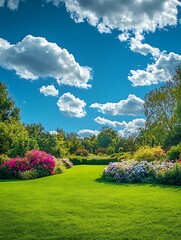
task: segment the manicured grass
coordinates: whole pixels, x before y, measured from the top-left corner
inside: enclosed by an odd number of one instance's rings
[[[133,239],[148,240],[158,239],[163,240],[181,240],[181,187],[133,184],[114,184],[101,182],[98,178],[104,166],[88,166],[80,165],[68,170],[63,174],[34,180],[24,181],[0,181],[0,188],[1,192],[0,201],[0,239],[5,240],[36,240],[40,239],[73,240],[117,240],[129,240]]]

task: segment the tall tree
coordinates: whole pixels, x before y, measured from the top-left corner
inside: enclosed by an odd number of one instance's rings
[[[23,124],[12,119],[10,119],[10,120],[2,122],[0,122],[0,154],[5,154],[11,157],[16,157],[16,155],[23,156],[27,151],[37,147],[37,142],[33,139],[28,137],[28,132]]]
[[[78,138],[78,134],[73,133],[69,133],[68,135],[67,133],[67,139],[69,146],[69,152],[70,154],[74,154],[75,153],[77,149],[82,148],[82,143],[79,137]]]
[[[5,121],[10,119],[11,118],[17,121],[20,121],[20,112],[19,108],[16,107],[14,102],[11,97],[10,98],[7,90],[7,86],[3,83],[0,82],[0,121]]]
[[[118,136],[117,132],[110,128],[106,128],[108,127],[104,128],[103,128],[101,132],[98,134],[97,139],[98,147],[102,148],[106,148],[110,145],[114,143],[114,142],[116,138],[117,140]]]
[[[181,122],[180,114],[181,108],[181,102],[180,98],[181,92],[181,74],[180,69],[178,69],[175,77],[169,81],[168,81],[162,86],[148,93],[145,97],[145,103],[144,103],[146,119],[146,129],[152,133],[158,143],[164,145],[164,142],[167,141],[167,145],[172,145],[172,140],[179,128],[180,130]],[[179,141],[179,138],[176,140]]]

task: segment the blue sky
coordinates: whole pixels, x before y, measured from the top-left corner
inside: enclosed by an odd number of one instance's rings
[[[21,110],[21,120],[26,123],[41,123],[48,132],[60,128],[68,132],[76,132],[83,136],[90,134],[97,134],[103,126],[110,126],[125,136],[137,132],[140,127],[144,127],[144,96],[151,90],[158,87],[173,76],[177,67],[181,65],[181,55],[180,40],[181,36],[180,13],[180,1],[172,0],[157,1],[153,0],[145,1],[139,0],[131,1],[105,0],[101,1],[85,0],[0,0],[0,80],[8,85],[9,92]]]

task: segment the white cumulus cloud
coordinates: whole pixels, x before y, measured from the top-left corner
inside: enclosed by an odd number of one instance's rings
[[[96,120],[94,121],[101,125],[107,125],[115,128],[120,127],[122,127],[126,125],[126,122],[122,121],[124,122],[113,121],[99,116],[97,117],[93,120]]]
[[[150,46],[150,45],[146,43],[142,43],[143,39],[144,41],[144,36],[137,32],[135,35],[135,37],[131,37],[130,42],[130,48],[133,52],[137,52],[145,56],[150,53],[153,57],[158,57],[160,54],[160,50],[158,48]]]
[[[58,96],[59,92],[54,86],[55,85],[50,85],[46,86],[42,86],[40,89],[40,93],[44,94],[46,96]]]
[[[41,77],[51,77],[57,80],[58,83],[77,87],[80,88],[88,88],[91,86],[87,83],[91,78],[91,69],[88,67],[83,67],[78,64],[75,60],[74,56],[65,49],[60,47],[55,43],[48,42],[45,38],[28,35],[22,41],[15,44],[9,44],[5,39],[0,39],[0,66],[1,66],[10,70],[14,70],[21,78],[35,80]]]
[[[143,86],[147,85],[156,84],[160,82],[165,82],[172,78],[175,75],[177,67],[181,66],[181,55],[176,54],[172,52],[168,54],[164,52],[160,54],[160,55],[153,64],[148,64],[146,70],[131,70],[128,79],[132,82],[134,86]]]
[[[75,117],[80,118],[85,116],[86,115],[86,111],[84,109],[86,105],[86,103],[82,100],[78,98],[75,97],[75,96],[68,92],[69,93],[64,93],[59,99],[57,103],[58,106],[60,111],[65,115],[69,116],[70,117]]]
[[[130,94],[126,100],[122,100],[116,103],[112,103],[110,102],[103,104],[98,103],[94,103],[89,107],[94,108],[96,108],[101,112],[104,114],[117,115],[138,115],[143,114],[144,110],[144,105],[143,107],[144,102],[143,100],[137,97],[133,94]]]
[[[164,54],[156,47],[154,47],[147,43],[144,43],[144,34],[150,32],[154,32],[158,29],[164,29],[169,26],[175,26],[179,23],[178,16],[178,10],[181,5],[180,0],[134,0],[92,0],[45,0],[48,2],[52,2],[56,5],[64,3],[73,20],[78,23],[86,21],[91,25],[97,28],[100,33],[110,33],[114,30],[117,29],[119,33],[118,38],[121,41],[128,41],[130,49],[134,52],[137,52],[143,55],[151,54],[155,60],[155,64],[149,65],[146,70],[131,70],[131,76],[127,77],[132,81],[134,86],[155,84],[161,81],[166,81],[163,78],[172,76],[168,66],[163,66],[163,70],[156,65],[161,59],[170,57],[170,54],[168,57]],[[172,62],[170,61],[172,67],[178,59],[175,53],[175,58]]]
[[[162,28],[166,26],[175,25],[177,24],[177,20],[178,8],[177,8],[181,3],[177,0],[160,0],[162,1],[154,0],[134,0],[136,1],[130,0],[91,0],[45,0],[48,2],[52,1],[56,6],[60,3],[64,2],[67,9],[70,13],[72,18],[77,22],[81,22],[86,21],[91,25],[97,27],[100,32],[110,32],[114,29],[117,29],[123,32],[136,30],[140,32],[146,31],[150,31],[154,32],[158,28]]]
[[[140,129],[145,127],[145,119],[141,118],[133,119],[133,120],[128,122],[122,121],[123,122],[115,121],[114,121],[100,117],[98,117],[94,119],[95,121],[96,122],[101,125],[107,125],[111,127],[118,128],[118,129],[120,128],[122,129],[118,131],[119,135],[123,135],[121,136],[126,137],[132,134],[136,134],[138,133]]]
[[[80,137],[87,137],[95,135],[96,137],[99,133],[99,131],[95,130],[85,129],[83,129],[79,131],[78,134]]]
[[[4,7],[6,4],[7,6],[10,10],[14,10],[18,9],[20,1],[25,1],[23,0],[0,0],[0,7]]]

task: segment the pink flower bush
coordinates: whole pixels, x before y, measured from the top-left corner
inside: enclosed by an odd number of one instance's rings
[[[32,168],[36,168],[37,171],[39,176],[41,176],[52,175],[54,172],[54,170],[56,163],[53,156],[43,151],[36,150],[32,150],[28,152],[27,152],[25,156],[28,160],[31,167]]]
[[[19,178],[20,174],[21,173],[27,171],[32,171],[36,170],[37,174],[37,177],[40,177],[54,174],[54,169],[56,164],[53,156],[43,151],[36,150],[32,150],[28,152],[27,152],[24,158],[13,158],[10,160],[1,165],[0,172],[0,176],[4,178]]]

